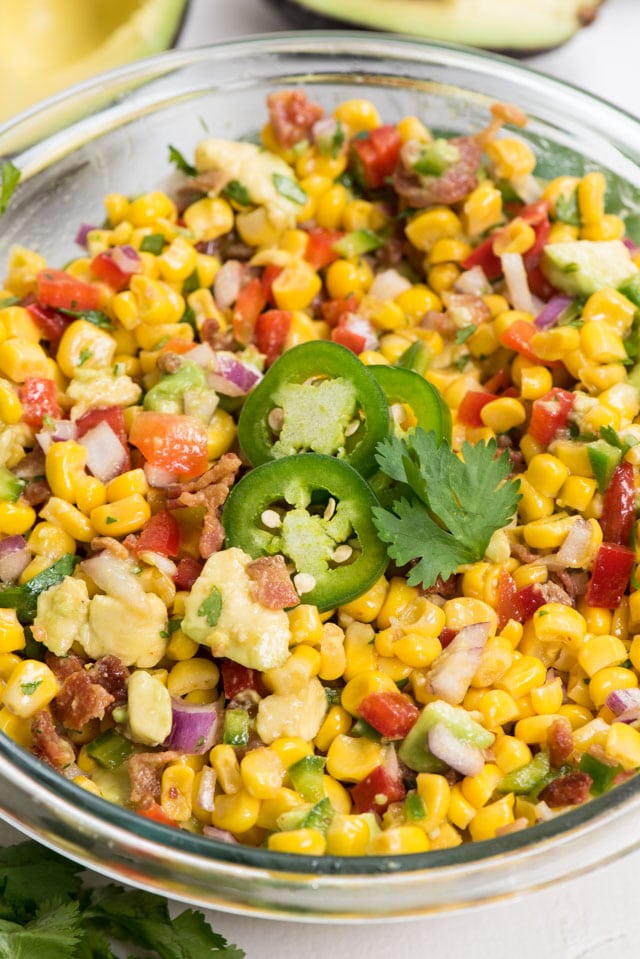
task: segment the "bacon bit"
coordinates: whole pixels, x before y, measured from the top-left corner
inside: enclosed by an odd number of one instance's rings
[[[548,784],[541,792],[539,799],[552,808],[581,804],[587,800],[592,783],[592,778],[585,772],[575,772],[559,778]]]
[[[205,320],[200,333],[201,341],[209,344],[214,351],[220,350],[227,351],[231,351],[233,344],[233,335],[231,330],[220,331],[220,325],[217,319],[210,317]]]
[[[52,705],[56,716],[65,728],[77,731],[82,730],[85,725],[93,719],[103,719],[108,706],[113,703],[113,696],[101,686],[92,682],[88,673],[83,670],[71,673],[65,680],[60,691],[53,701]]]
[[[141,808],[146,808],[155,802],[159,802],[161,797],[161,780],[164,767],[168,764],[180,758],[180,753],[176,751],[165,751],[157,753],[143,753],[135,754],[128,760],[128,769],[131,788],[130,801]]]
[[[34,716],[31,723],[31,732],[33,739],[32,751],[36,757],[42,760],[58,771],[62,771],[76,760],[75,750],[71,742],[57,732],[51,714],[46,710],[40,710]]]
[[[110,694],[113,700],[108,710],[110,712],[119,705],[123,705],[127,700],[127,684],[130,674],[129,670],[117,656],[107,655],[96,661],[89,671],[92,683],[99,685]]]
[[[161,352],[156,361],[157,368],[163,373],[172,374],[179,370],[183,363],[183,357],[177,353],[170,351],[165,352]]]
[[[200,555],[206,560],[221,548],[224,541],[224,532],[219,514],[220,509],[226,500],[229,490],[233,484],[242,462],[235,453],[226,453],[210,469],[197,479],[186,483],[169,486],[167,490],[167,509],[174,509],[182,507],[204,506],[206,510],[199,542]]]
[[[441,204],[448,205],[461,201],[476,187],[478,182],[476,174],[481,162],[481,150],[474,137],[456,137],[449,141],[451,145],[457,147],[461,158],[451,165],[441,176],[419,176],[406,162],[402,155],[396,171],[393,176],[393,185],[397,193],[407,201],[410,206],[418,208]]]
[[[247,572],[253,584],[252,591],[254,600],[267,609],[280,610],[298,605],[300,601],[282,555],[273,556],[258,558],[248,565]]]
[[[99,552],[106,550],[116,558],[122,560],[127,560],[130,554],[125,541],[121,542],[112,537],[104,536],[96,537],[91,541],[91,549],[95,552]],[[133,537],[134,544],[137,538]]]
[[[553,768],[559,768],[567,761],[573,750],[573,741],[571,724],[567,718],[563,717],[556,720],[550,727],[547,734],[547,741],[549,752],[550,763]]]
[[[203,565],[202,561],[194,558],[190,556],[186,556],[179,560],[176,573],[174,577],[174,582],[177,589],[182,590],[190,590],[202,571]]]
[[[30,479],[22,491],[21,498],[29,505],[33,507],[41,505],[49,499],[51,495],[51,490],[47,481],[43,479]]]
[[[75,672],[84,671],[85,663],[80,657],[74,654],[70,654],[65,657],[59,657],[49,651],[45,655],[45,663],[53,672],[60,685],[64,683],[65,679]]]
[[[276,140],[281,147],[290,147],[304,139],[310,137],[313,125],[323,116],[324,110],[320,105],[308,100],[306,93],[299,89],[279,91],[268,96],[267,101],[270,121]]]

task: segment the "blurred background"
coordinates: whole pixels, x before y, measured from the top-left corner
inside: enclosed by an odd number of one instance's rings
[[[518,3],[511,0],[232,0],[42,0],[0,0],[0,20],[4,37],[11,37],[11,43],[4,42],[0,62],[0,122],[48,95],[115,66],[156,53],[171,46],[191,47],[239,36],[293,29],[352,28],[392,30],[425,38],[467,43],[516,56],[537,68],[584,87],[638,115],[640,111],[633,76],[637,37],[640,33],[640,0],[528,0]]]

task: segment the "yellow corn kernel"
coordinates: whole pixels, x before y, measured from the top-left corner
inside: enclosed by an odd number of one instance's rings
[[[359,672],[351,679],[347,683],[342,691],[341,702],[344,709],[353,716],[357,716],[360,704],[369,694],[377,692],[397,692],[396,684],[390,676],[378,670],[368,670],[363,672]]]
[[[518,589],[522,589],[526,586],[536,583],[546,583],[548,576],[548,568],[545,564],[533,562],[519,567],[514,570],[512,575]]]
[[[177,662],[171,669],[168,676],[167,686],[172,697],[179,698],[195,690],[207,690],[216,688],[219,682],[220,674],[218,666],[211,660],[199,656],[191,659]]]
[[[364,291],[363,277],[358,263],[351,260],[338,259],[329,265],[326,272],[326,287],[331,298],[340,299],[345,299],[352,295],[357,298],[361,297]]]
[[[529,400],[535,400],[545,395],[551,389],[553,382],[550,370],[545,367],[537,365],[530,365],[526,367],[522,367],[520,375],[520,388],[522,399]]]
[[[118,537],[141,530],[151,515],[151,510],[147,501],[139,494],[133,494],[120,500],[94,508],[90,514],[91,523],[98,534],[107,536]]]
[[[105,196],[103,201],[109,222],[112,227],[116,226],[123,221],[128,219],[129,207],[129,200],[125,195],[116,193],[110,193]]]
[[[26,749],[31,749],[33,742],[33,737],[31,731],[31,717],[23,718],[15,715],[8,709],[4,707],[0,707],[0,731],[19,745]]]
[[[345,230],[349,232],[355,231],[361,229],[367,229],[371,228],[371,221],[374,208],[371,202],[361,199],[356,199],[347,203],[344,209],[342,220],[342,224]]]
[[[482,771],[474,776],[466,776],[461,783],[461,790],[464,797],[476,810],[485,805],[491,797],[497,785],[503,777],[501,770],[494,764],[490,763],[486,763]]]
[[[559,507],[571,509],[580,512],[584,512],[592,501],[597,489],[597,483],[594,479],[578,476],[569,476],[558,492],[556,502]]]
[[[418,325],[429,310],[439,312],[442,308],[442,303],[439,297],[424,284],[414,284],[410,289],[406,290],[397,296],[395,301],[402,310],[408,323],[413,326]]]
[[[344,212],[348,203],[349,195],[345,187],[339,183],[335,183],[317,199],[317,203],[315,217],[318,226],[328,229],[338,229],[342,224]]]
[[[482,323],[469,338],[467,342],[468,349],[472,356],[478,359],[483,359],[495,352],[501,347],[492,325],[488,323]]]
[[[520,490],[521,498],[518,507],[518,511],[521,518],[524,523],[528,523],[535,520],[539,520],[552,515],[554,508],[554,501],[552,497],[545,496],[541,493],[530,483],[525,475],[520,477]]]
[[[115,477],[106,484],[106,495],[108,503],[112,503],[126,498],[135,494],[144,496],[148,493],[149,489],[148,483],[143,469],[139,468],[127,471]]]
[[[533,708],[537,714],[557,714],[563,702],[563,692],[562,681],[559,676],[551,682],[543,685],[532,690],[530,694]]]
[[[428,256],[428,260],[430,265],[449,262],[462,263],[472,251],[472,247],[465,241],[451,237],[442,237],[436,239],[429,251]]]
[[[45,663],[36,660],[28,659],[21,662],[12,672],[8,678],[2,696],[3,705],[16,716],[24,719],[32,717],[37,711],[46,707],[59,692],[59,685],[54,673]]]
[[[161,276],[166,282],[180,284],[195,272],[197,260],[197,252],[194,247],[181,236],[176,236],[157,258]]]
[[[412,244],[417,249],[424,252],[429,251],[436,241],[440,239],[456,237],[463,232],[461,221],[451,208],[446,206],[433,207],[411,219],[405,228],[405,234]]]
[[[542,453],[534,456],[529,463],[526,473],[528,480],[538,492],[547,497],[556,497],[559,491],[569,474],[568,468],[560,459],[548,453]]]
[[[25,308],[20,306],[13,306],[0,309],[0,329],[4,334],[3,339],[19,338],[38,343],[41,337],[40,331]]]
[[[161,804],[165,813],[177,822],[185,822],[192,816],[192,804],[193,784],[195,776],[194,770],[187,765],[179,763],[171,763],[164,769],[161,779]]]
[[[476,187],[464,202],[462,219],[465,233],[471,236],[477,236],[501,221],[502,217],[502,195],[490,180],[485,180]]]
[[[285,695],[297,692],[306,687],[312,677],[318,675],[321,662],[321,655],[318,650],[306,644],[300,644],[293,649],[289,657],[282,667],[271,668],[263,672],[262,677],[265,685],[268,690],[280,695]]]
[[[461,788],[462,784],[457,782],[451,789],[447,817],[453,825],[460,829],[466,829],[476,813],[477,809],[464,795]]]
[[[480,600],[465,597],[446,600],[443,608],[446,618],[446,625],[453,630],[457,631],[468,625],[476,623],[489,623],[489,635],[495,635],[497,624],[497,614],[488,604]]]
[[[596,223],[583,225],[579,232],[579,238],[583,240],[598,241],[606,241],[620,239],[625,235],[625,224],[622,218],[613,214],[606,214]]]
[[[406,325],[405,317],[399,305],[392,301],[373,301],[368,305],[367,312],[367,317],[377,330],[390,331],[397,330]]]
[[[367,848],[367,855],[398,855],[425,852],[430,848],[429,839],[419,826],[401,825],[383,831],[372,837]]]
[[[324,774],[323,779],[323,783],[325,795],[329,800],[334,810],[340,813],[347,814],[351,812],[352,806],[352,801],[351,796],[347,789],[339,782],[330,776]]]
[[[361,623],[370,623],[377,619],[386,597],[389,586],[387,579],[382,575],[370,589],[355,600],[340,607],[341,613]]]
[[[403,143],[410,140],[414,140],[428,144],[432,139],[430,131],[426,127],[423,122],[414,116],[405,116],[397,123],[397,131]]]
[[[16,245],[11,248],[6,283],[6,288],[9,293],[21,297],[35,291],[37,274],[47,267],[47,262],[42,256],[24,247]]]
[[[21,501],[14,502],[6,501],[0,501],[0,533],[10,536],[17,535],[23,535],[32,527],[36,519],[36,514],[34,509],[25,502]]]
[[[23,626],[19,623],[15,609],[0,609],[0,654],[10,653],[24,648],[26,643]]]
[[[610,666],[618,666],[627,660],[628,653],[626,645],[617,637],[610,635],[591,635],[587,634],[579,649],[577,657],[578,663],[588,676],[592,677],[600,670]]]
[[[469,830],[473,841],[480,841],[495,838],[498,832],[514,822],[514,793],[509,793],[494,802],[477,811],[469,825]]]
[[[46,453],[45,462],[45,471],[47,480],[54,495],[71,503],[76,503],[76,485],[81,476],[86,475],[85,470],[87,459],[87,451],[85,447],[73,440],[67,440],[62,442],[54,442]]]
[[[278,753],[286,770],[293,765],[300,759],[306,756],[313,754],[313,746],[308,742],[300,737],[279,737],[270,744],[270,748]]]
[[[360,98],[354,98],[344,101],[338,105],[334,111],[335,118],[347,126],[352,135],[356,133],[370,131],[380,126],[382,122],[377,109],[371,101]]]
[[[418,795],[422,798],[426,808],[426,819],[421,823],[421,827],[428,833],[437,826],[447,817],[451,796],[451,788],[446,778],[442,775],[426,773],[419,773],[416,780],[416,787]]]
[[[233,227],[234,217],[233,211],[229,203],[223,197],[205,197],[189,205],[182,214],[186,226],[195,236],[197,240],[214,240],[223,235],[230,232]]]
[[[85,320],[79,319],[70,324],[61,337],[56,356],[56,362],[66,377],[72,378],[78,368],[89,369],[107,368],[112,366],[116,345],[109,333],[100,329],[93,324]]]
[[[7,380],[0,378],[0,421],[6,425],[14,425],[21,420],[23,412],[22,405],[16,392],[12,386]]]
[[[319,856],[324,855],[327,843],[322,833],[312,828],[301,828],[299,829],[272,833],[267,839],[267,848],[272,851],[306,855]]]
[[[610,287],[606,287],[599,290],[588,298],[582,310],[582,315],[585,322],[591,321],[603,322],[614,329],[621,336],[625,336],[630,330],[636,311],[635,305],[626,297],[615,289]]]
[[[484,723],[488,728],[495,730],[508,723],[512,722],[519,717],[519,705],[505,690],[493,689],[481,694],[477,708],[484,718]],[[467,700],[465,696],[465,705]]]
[[[640,732],[632,726],[625,723],[613,722],[610,727],[606,739],[605,750],[606,754],[617,762],[626,770],[635,770],[640,764]]]
[[[472,686],[479,688],[487,688],[494,685],[509,669],[514,659],[513,647],[508,638],[501,636],[492,636],[487,641],[481,655],[479,664],[472,680]]]
[[[249,794],[258,799],[274,798],[282,786],[282,782],[285,774],[285,769],[281,759],[277,752],[267,747],[258,747],[247,752],[242,759],[240,765],[240,772],[243,786]]]
[[[96,478],[87,474],[81,474],[76,478],[75,489],[75,499],[79,510],[83,513],[88,514],[94,509],[105,504],[107,499],[105,484]]]
[[[0,342],[0,373],[16,383],[23,383],[28,376],[37,376],[51,378],[49,360],[44,350],[38,343],[22,338],[11,338]]]
[[[492,251],[497,256],[501,256],[506,253],[525,253],[533,246],[536,240],[536,234],[530,224],[517,216],[498,232],[492,244]]]
[[[300,604],[288,612],[289,626],[291,633],[291,646],[302,642],[315,647],[320,646],[322,637],[323,625],[317,607],[307,604]]]
[[[575,330],[579,338],[579,345],[587,360],[602,363],[609,363],[626,359],[626,353],[621,336],[614,328],[599,320],[589,320],[584,323],[579,331]],[[568,326],[561,329],[569,329]]]
[[[347,683],[357,675],[364,672],[376,670],[377,666],[377,653],[373,643],[375,635],[373,629],[369,624],[358,622],[352,622],[345,631],[344,649],[345,661],[344,678]]]
[[[543,642],[559,643],[570,646],[576,651],[584,640],[586,633],[586,624],[583,616],[576,610],[566,605],[558,603],[547,603],[537,609],[533,617],[534,629],[536,638]]]
[[[339,856],[364,856],[370,841],[371,833],[369,822],[363,815],[337,813],[332,820],[328,828],[326,837],[327,845],[326,850],[327,854]]]
[[[620,689],[637,688],[638,684],[638,677],[632,670],[618,666],[611,666],[602,669],[594,674],[591,678],[588,687],[589,695],[594,706],[599,709],[604,705],[609,692]]]
[[[239,762],[234,748],[230,745],[218,744],[212,748],[209,754],[209,761],[216,775],[217,782],[226,794],[231,795],[238,793],[242,786]]]
[[[172,633],[165,651],[166,658],[176,661],[190,660],[195,656],[198,650],[198,643],[186,636],[181,629],[177,629]]]
[[[592,717],[592,713],[587,707],[572,703],[566,703],[557,710],[558,714],[568,719],[572,727],[572,731],[582,728],[586,723],[590,721]]]
[[[389,582],[385,597],[376,617],[376,624],[381,630],[390,626],[393,620],[401,619],[418,599],[419,593],[416,587],[409,586],[404,578],[394,577]]]
[[[320,644],[320,663],[318,675],[321,680],[328,682],[338,679],[343,675],[346,667],[346,655],[344,645],[345,636],[344,632],[336,623],[324,623]]]
[[[498,735],[494,744],[493,751],[496,764],[504,775],[524,766],[531,760],[532,754],[527,744],[511,735]]]
[[[528,744],[546,744],[547,738],[550,727],[558,720],[559,714],[555,713],[553,714],[542,714],[524,717],[517,722],[514,729],[514,735],[519,739]]]
[[[260,808],[260,800],[252,795],[245,789],[241,789],[232,794],[220,794],[215,797],[214,808],[211,815],[212,824],[217,828],[226,830],[234,834],[241,834],[254,827],[256,824]]]
[[[319,276],[310,264],[300,258],[288,264],[276,278],[271,286],[278,309],[289,310],[304,310],[311,302],[319,292],[322,282]]]
[[[442,646],[438,638],[434,636],[427,636],[410,632],[396,640],[392,647],[393,655],[399,659],[402,663],[412,668],[427,668],[435,661],[442,651]]]
[[[329,710],[314,740],[315,747],[321,752],[326,753],[334,739],[339,735],[346,735],[350,730],[352,723],[352,719],[348,712],[341,706],[332,706]]]
[[[525,432],[520,441],[520,449],[527,464],[530,462],[533,456],[543,451],[544,447],[539,443],[529,434]]]
[[[21,657],[12,652],[4,653],[0,652],[0,681],[3,685],[14,670],[22,661]]]
[[[261,828],[273,831],[277,829],[277,824],[278,818],[284,813],[303,805],[302,797],[294,790],[281,786],[273,796],[262,800],[256,825]]]
[[[140,322],[147,324],[175,324],[179,322],[184,312],[185,302],[181,294],[166,283],[160,280],[150,278],[140,274],[133,276],[130,282],[130,289],[134,296]]]
[[[486,144],[485,151],[490,161],[493,176],[497,179],[503,180],[519,179],[533,172],[536,164],[536,157],[529,145],[518,139],[511,137],[505,137],[499,139],[495,139]]]
[[[153,226],[159,218],[175,221],[177,217],[176,207],[172,200],[165,194],[159,191],[155,191],[142,195],[130,202],[126,218],[136,227]]]
[[[545,683],[547,668],[541,660],[530,656],[524,656],[514,660],[510,668],[497,682],[497,687],[507,692],[516,700],[528,694],[533,689]]]
[[[362,738],[351,738],[340,733],[332,742],[327,753],[327,771],[335,779],[346,782],[358,782],[365,778],[375,767],[382,764],[384,760],[384,747],[378,743]]]
[[[537,549],[558,549],[565,540],[575,521],[575,517],[559,513],[547,518],[530,522],[522,527],[524,541],[530,546]]]
[[[526,421],[526,412],[522,403],[516,397],[501,397],[487,403],[481,410],[481,418],[483,423],[497,434],[507,432]]]

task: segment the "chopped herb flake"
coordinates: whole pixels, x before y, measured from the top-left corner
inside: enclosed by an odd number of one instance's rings
[[[295,181],[290,178],[280,174],[274,173],[272,178],[275,188],[281,195],[295,203],[302,206],[306,203],[308,198],[306,193]]]
[[[178,170],[188,176],[195,176],[197,172],[195,167],[187,162],[187,161],[181,152],[171,145],[169,145],[169,161],[174,164]]]
[[[211,592],[198,609],[198,615],[205,617],[207,622],[210,627],[215,627],[219,619],[222,608],[222,596],[218,588],[214,586]]]

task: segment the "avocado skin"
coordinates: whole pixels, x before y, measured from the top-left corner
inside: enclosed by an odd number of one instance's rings
[[[267,0],[267,2],[290,21],[292,27],[299,30],[344,30],[346,25],[351,30],[365,33],[379,29],[374,25],[369,25],[363,22],[355,22],[347,17],[343,19],[321,14],[306,7],[303,0]],[[531,46],[515,48],[503,43],[497,39],[496,43],[483,48],[515,58],[523,58],[544,52],[562,45],[565,41],[561,41],[555,45],[539,44],[532,40]],[[585,6],[585,14],[582,26],[587,26],[596,18],[597,10]],[[416,33],[409,24],[398,24],[398,32],[410,35]],[[447,42],[457,43],[454,30]],[[422,38],[428,40],[428,36],[424,34]],[[599,0],[601,5],[606,0]]]

